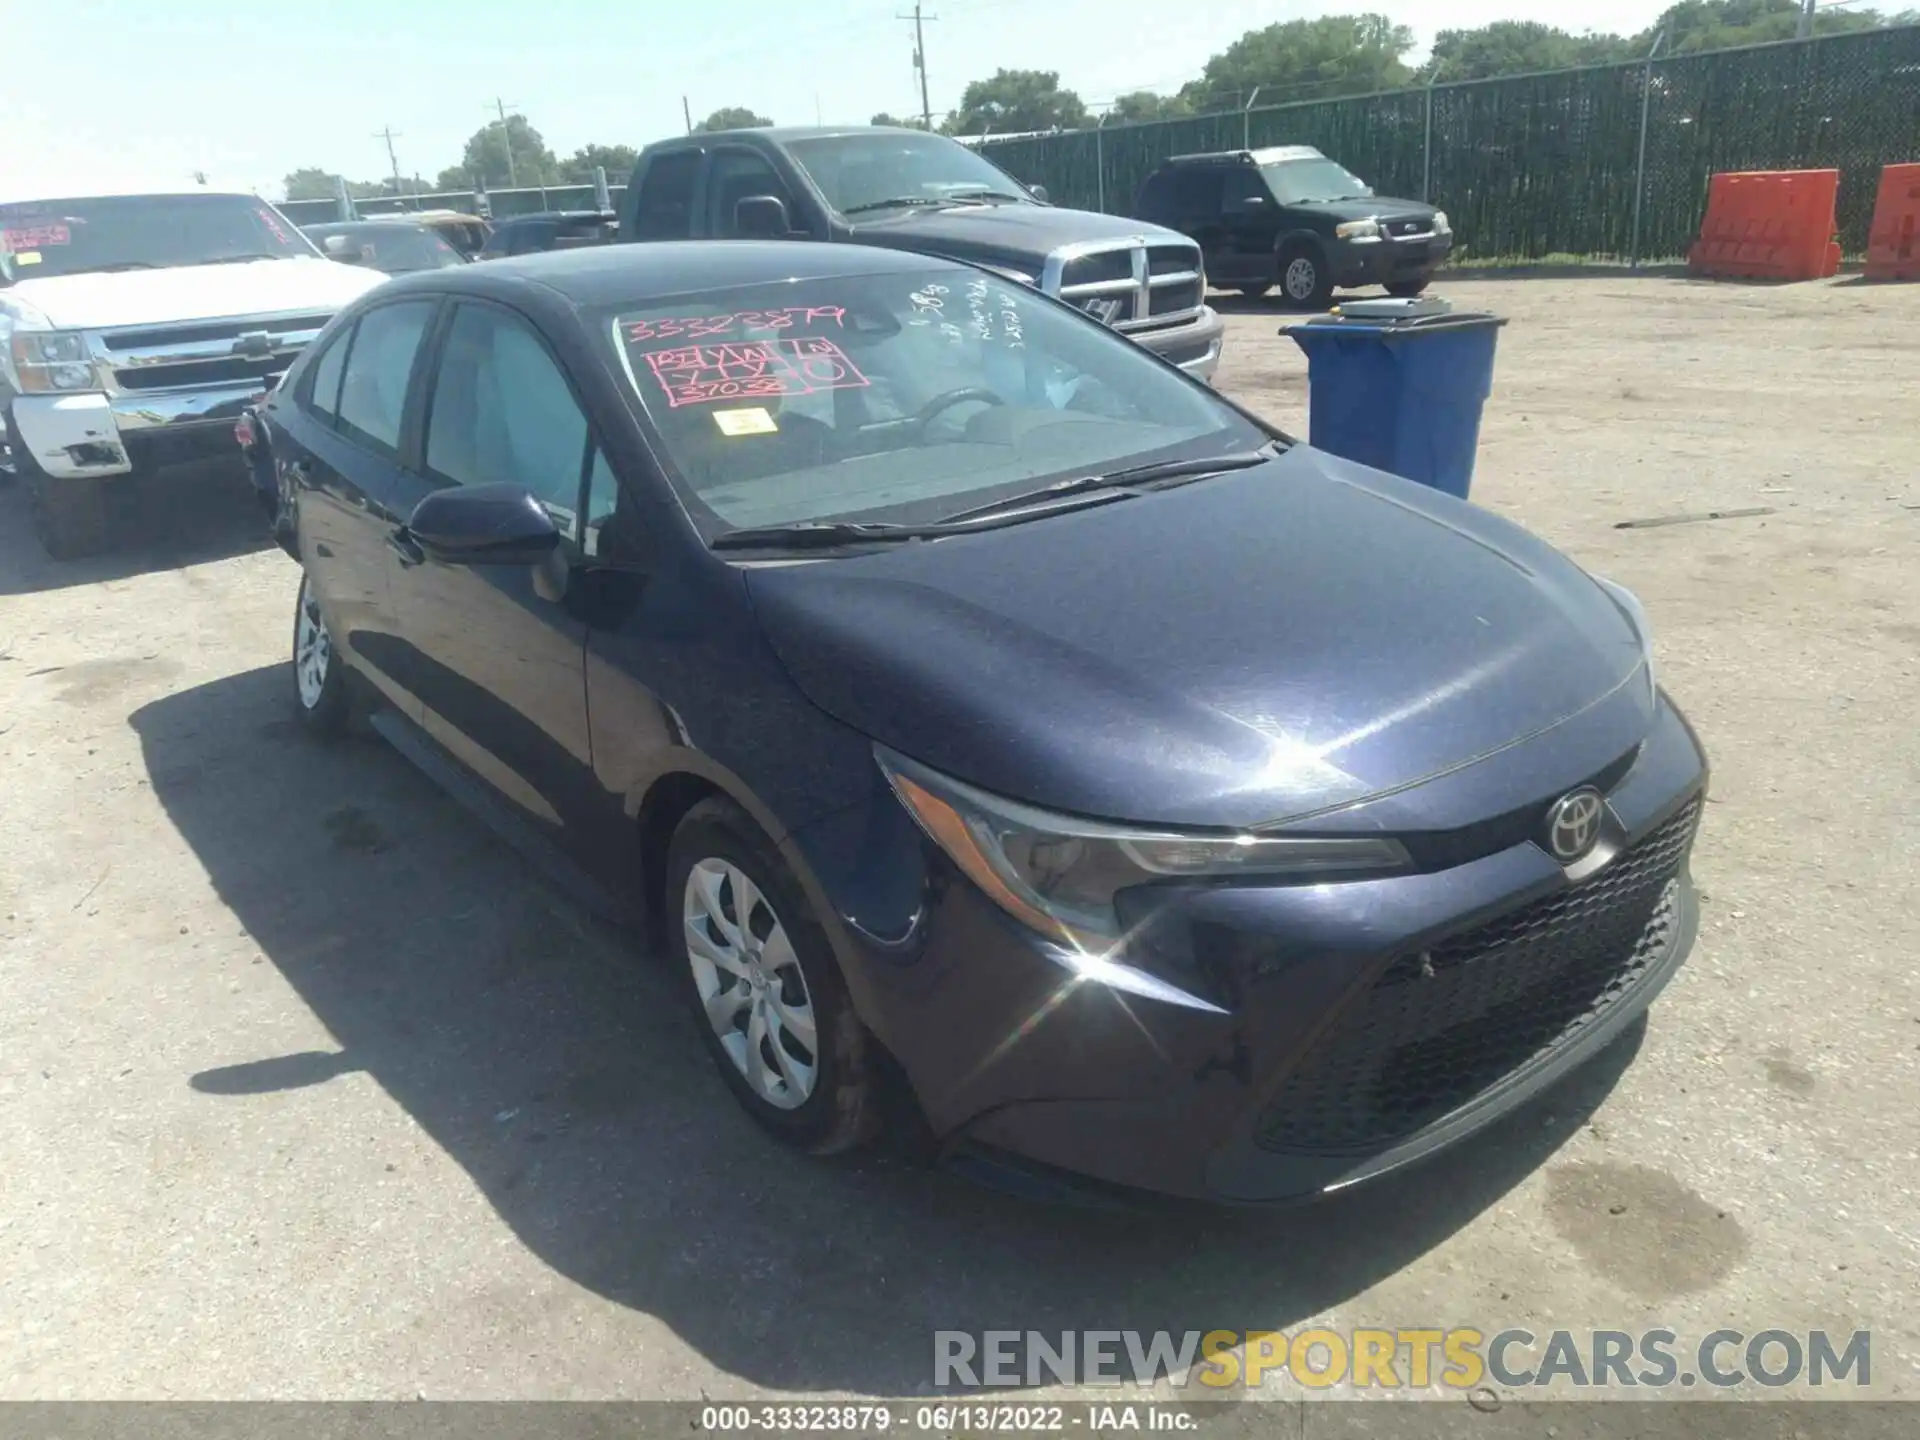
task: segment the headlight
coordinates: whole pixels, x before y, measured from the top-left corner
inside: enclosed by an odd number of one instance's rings
[[[985,793],[876,745],[876,756],[894,791],[925,832],[975,884],[1011,915],[1045,936],[1079,949],[1108,946],[1121,935],[1114,900],[1123,890],[1169,880],[1211,878],[1297,879],[1393,870],[1410,863],[1399,842],[1381,837],[1322,838],[1143,830],[1054,814]]]
[[[1378,219],[1367,219],[1342,223],[1336,227],[1336,234],[1340,239],[1362,241],[1379,239],[1383,231]]]
[[[1434,233],[1442,235],[1451,235],[1452,229],[1449,218],[1443,210],[1435,214],[1432,226]]]
[[[94,388],[96,384],[95,372],[84,335],[78,332],[15,330],[11,344],[12,357],[22,391],[73,391]]]
[[[1650,626],[1643,604],[1633,592],[1615,582],[1596,575],[1592,577],[1621,611],[1640,641],[1642,652],[1642,660],[1648,676],[1649,686],[1656,701],[1658,693],[1655,675]]]

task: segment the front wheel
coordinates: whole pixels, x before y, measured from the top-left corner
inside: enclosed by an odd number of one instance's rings
[[[1431,277],[1424,277],[1417,280],[1390,283],[1384,286],[1391,297],[1408,299],[1418,297],[1428,289],[1431,282]]]
[[[332,638],[310,579],[303,573],[297,599],[293,638],[292,664],[298,715],[304,727],[315,734],[329,739],[343,732],[349,719],[350,699],[345,668],[335,652]]]
[[[715,1065],[741,1105],[767,1130],[803,1150],[821,1155],[851,1149],[872,1136],[878,1125],[870,1042],[853,1008],[832,952],[801,891],[777,853],[748,816],[729,801],[712,798],[691,809],[676,831],[669,850],[665,903],[669,917],[678,914],[671,947],[684,967],[695,1020]]]
[[[1313,247],[1302,244],[1288,247],[1279,257],[1282,289],[1289,303],[1303,309],[1325,310],[1333,294],[1333,281],[1323,257]]]
[[[99,477],[53,478],[40,471],[31,458],[16,451],[15,465],[27,475],[29,499],[36,532],[46,553],[55,560],[74,560],[94,555],[107,548],[109,537],[109,481]]]

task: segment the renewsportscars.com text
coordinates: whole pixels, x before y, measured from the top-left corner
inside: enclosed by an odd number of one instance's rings
[[[1490,1384],[1512,1388],[1641,1389],[1871,1385],[1871,1334],[1720,1329],[1690,1341],[1667,1329],[1533,1332],[1519,1327],[1488,1332],[1465,1327],[1241,1332],[1038,1331],[935,1331],[933,1384],[945,1390],[1066,1384],[1070,1385],[1248,1387],[1290,1382],[1310,1388],[1471,1390]]]

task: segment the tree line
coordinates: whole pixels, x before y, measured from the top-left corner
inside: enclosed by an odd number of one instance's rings
[[[1419,71],[1408,62],[1417,45],[1411,29],[1375,12],[1276,23],[1249,31],[1207,61],[1201,75],[1171,94],[1139,89],[1092,107],[1053,71],[1005,69],[966,85],[959,105],[935,127],[946,134],[968,136],[1084,128],[1094,124],[1161,120],[1241,108],[1251,103],[1280,104],[1397,89],[1431,80],[1465,81],[1642,59],[1664,33],[1664,53],[1681,54],[1792,39],[1800,22],[1801,0],[1679,0],[1646,30],[1633,35],[1572,31],[1533,21],[1500,21],[1479,28],[1442,30]],[[597,165],[617,184],[630,174],[638,152],[627,145],[589,145],[560,160],[521,114],[480,128],[467,142],[460,164],[441,171],[430,188],[441,191],[591,183]],[[1891,13],[1853,6],[1815,11],[1814,34],[1826,35],[1920,22],[1920,10]],[[337,178],[315,167],[286,176],[288,199],[330,198]],[[694,128],[705,132],[774,122],[742,106],[717,110]],[[394,193],[394,180],[349,183],[357,199]],[[880,113],[870,123],[921,126],[923,119]],[[401,187],[416,194],[428,187],[416,176]]]

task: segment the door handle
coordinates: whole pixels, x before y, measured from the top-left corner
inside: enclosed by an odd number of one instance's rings
[[[403,566],[410,567],[423,563],[426,557],[424,552],[404,526],[389,530],[386,539],[387,545],[395,552]]]

